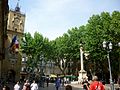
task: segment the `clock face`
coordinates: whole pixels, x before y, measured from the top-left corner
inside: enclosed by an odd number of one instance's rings
[[[15,18],[14,19],[14,23],[15,25],[19,25],[20,21],[21,20],[17,17]]]
[[[24,23],[21,16],[17,14],[17,15],[14,16],[13,21],[13,27],[15,31],[20,31],[21,33],[24,29]]]

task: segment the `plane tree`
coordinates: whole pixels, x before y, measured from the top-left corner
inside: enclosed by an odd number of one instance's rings
[[[22,53],[25,53],[27,58],[27,66],[33,70],[36,68],[38,68],[38,62],[40,64],[42,60],[45,60],[45,54],[46,56],[45,51],[46,43],[48,40],[48,39],[43,37],[42,35],[37,32],[36,33],[35,31],[34,36],[33,38],[30,33],[26,33],[24,34],[24,38],[22,40],[21,45]]]
[[[68,32],[63,34],[63,36],[59,37],[52,41],[53,50],[52,51],[52,59],[58,67],[59,67],[63,74],[66,74],[66,68],[70,70],[71,72],[68,73],[67,71],[67,74],[72,74],[76,72],[77,75],[78,73],[79,72],[75,70],[77,69],[75,68],[80,69],[80,46],[81,38],[83,34],[82,33],[84,30],[84,26],[79,27],[81,28],[74,27],[76,28],[69,29]],[[62,68],[61,65],[61,61],[62,63]],[[74,71],[73,69],[74,67]]]
[[[92,71],[94,74],[98,74],[103,80],[103,76],[104,78],[108,78],[109,73],[108,68],[107,55],[106,57],[107,53],[106,50],[103,49],[102,44],[104,40],[108,41],[113,43],[113,48],[111,53],[110,51],[110,55],[112,70],[114,78],[117,76],[119,71],[118,72],[117,67],[119,67],[120,60],[119,59],[119,50],[120,50],[116,44],[120,41],[120,12],[115,11],[111,14],[107,12],[102,12],[101,15],[93,15],[88,21],[87,25],[85,27],[86,31],[85,29],[85,34],[83,38],[84,46],[85,49],[89,51],[90,55],[89,61],[86,67],[87,70],[92,69]],[[106,76],[104,74],[105,72]],[[90,66],[92,67],[89,67]]]
[[[120,49],[118,48],[117,43],[120,42],[120,12],[116,11],[112,12],[114,13],[103,12],[99,15],[94,15],[89,19],[87,24],[82,26],[69,29],[68,32],[63,34],[63,36],[58,37],[54,40],[50,41],[49,40],[48,38],[45,38],[40,34],[36,32],[33,37],[29,34],[31,33],[25,33],[25,41],[22,42],[21,46],[24,50],[28,56],[36,57],[36,59],[35,60],[39,61],[39,57],[43,57],[45,61],[48,61],[55,62],[55,66],[56,65],[59,67],[63,74],[65,74],[65,71],[68,66],[69,61],[70,62],[74,63],[71,66],[75,68],[73,72],[74,72],[76,68],[79,70],[80,70],[80,50],[79,50],[81,42],[85,51],[89,51],[89,58],[84,60],[85,70],[92,73],[92,74],[96,74],[101,75],[101,78],[108,78],[107,76],[109,73],[108,69],[107,54],[106,50],[103,49],[102,44],[104,40],[110,41],[114,44],[113,47],[112,51],[110,54],[111,63],[113,75],[115,77],[117,77],[119,73],[118,69],[120,61],[120,56],[119,58],[120,53]],[[65,62],[62,67],[61,67],[60,63],[61,61]]]

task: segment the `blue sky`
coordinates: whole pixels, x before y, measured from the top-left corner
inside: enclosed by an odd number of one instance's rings
[[[35,31],[36,31],[40,33],[45,37],[50,38],[48,39],[53,40],[57,37],[61,36],[69,30],[67,29],[75,28],[73,27],[78,27],[82,25],[85,25],[90,17],[94,14],[99,14],[104,11],[105,12],[110,12],[110,13],[116,10],[119,11],[120,11],[120,0],[20,0],[19,3],[21,8],[21,12],[25,13],[26,15],[25,28],[25,32],[30,32],[33,36]],[[9,5],[10,9],[14,9],[16,5],[18,0],[9,0]]]

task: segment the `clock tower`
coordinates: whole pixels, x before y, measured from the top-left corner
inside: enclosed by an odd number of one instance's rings
[[[8,24],[7,28],[8,32],[12,32],[16,34],[16,33],[19,34],[19,35],[24,33],[24,29],[25,19],[25,14],[23,14],[20,10],[19,4],[18,2],[15,8],[15,10],[10,10],[8,16]]]
[[[18,42],[14,42],[19,48],[19,43],[24,34],[25,17],[25,14],[20,11],[19,3],[18,1],[16,6],[15,9],[13,9],[9,10],[7,22],[7,39],[5,41],[5,60],[3,62],[2,69],[3,67],[2,78],[3,76],[6,80],[6,78],[11,79],[11,81],[14,81],[20,78],[21,64],[21,60],[22,58],[19,52],[19,49],[17,53],[11,53],[11,47],[13,47],[12,44],[13,41],[17,41]],[[14,39],[16,40],[13,40]]]

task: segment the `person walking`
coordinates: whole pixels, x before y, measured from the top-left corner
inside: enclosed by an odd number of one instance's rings
[[[30,84],[28,80],[27,79],[23,86],[23,89],[21,90],[30,90]]]
[[[60,84],[61,82],[59,77],[57,77],[55,83],[56,90],[58,90],[60,86]]]
[[[38,90],[38,86],[36,82],[35,81],[34,79],[33,82],[30,87],[31,87],[31,90]]]
[[[98,77],[97,76],[93,76],[93,81],[90,85],[89,90],[105,90],[103,85],[99,80],[98,82]]]
[[[46,78],[47,88],[49,85],[49,77]]]
[[[14,90],[20,90],[19,80],[18,82],[17,80],[17,82],[14,86]]]

